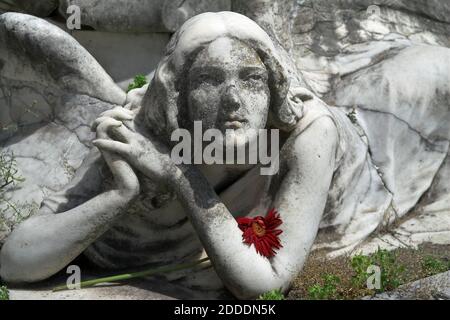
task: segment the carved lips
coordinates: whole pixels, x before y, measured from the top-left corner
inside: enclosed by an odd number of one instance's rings
[[[282,246],[278,236],[283,232],[276,228],[282,224],[280,216],[275,209],[271,209],[265,217],[259,216],[252,218],[245,217],[237,218],[238,226],[243,232],[243,242],[250,245],[253,244],[258,253],[266,257],[272,257],[276,255],[275,249],[280,249]]]

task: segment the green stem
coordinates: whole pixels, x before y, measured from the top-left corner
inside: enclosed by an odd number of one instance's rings
[[[85,281],[80,283],[80,288],[84,288],[93,286],[97,284],[111,282],[115,282],[134,278],[138,278],[157,274],[166,273],[187,269],[191,268],[202,263],[210,260],[209,258],[205,258],[194,262],[188,263],[172,266],[166,266],[154,269],[146,270],[138,272],[131,273],[113,276],[101,278]],[[53,292],[66,290],[70,290],[65,284],[54,288]]]

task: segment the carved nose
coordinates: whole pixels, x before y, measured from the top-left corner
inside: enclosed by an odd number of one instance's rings
[[[222,100],[224,106],[228,109],[235,110],[239,108],[241,104],[241,101],[238,90],[235,85],[236,84],[231,84],[229,85],[228,85],[223,95]]]

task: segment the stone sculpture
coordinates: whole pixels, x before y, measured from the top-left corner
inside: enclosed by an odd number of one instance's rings
[[[24,93],[21,102],[47,98],[39,103],[43,117],[53,115],[53,121],[47,124],[26,122],[30,129],[8,140],[11,145],[16,141],[32,141],[53,128],[74,137],[82,144],[72,157],[83,162],[73,177],[54,183],[57,188],[66,183],[62,189],[47,196],[38,213],[24,222],[11,233],[1,251],[0,275],[9,282],[33,282],[48,278],[82,253],[102,268],[120,268],[179,262],[209,255],[213,263],[192,274],[176,274],[170,281],[216,291],[225,286],[238,298],[253,298],[264,292],[280,288],[286,291],[312,249],[326,249],[333,255],[350,252],[376,232],[387,228],[418,208],[448,205],[449,134],[450,49],[401,41],[395,44],[395,53],[381,62],[349,74],[349,80],[339,83],[326,100],[335,102],[339,107],[329,106],[318,96],[327,94],[326,89],[305,84],[279,43],[255,23],[238,13],[203,13],[187,21],[173,37],[151,83],[142,100],[125,96],[90,55],[68,35],[42,20],[19,14],[3,14],[0,19],[0,40],[7,45],[0,49],[0,75],[4,89],[3,100]],[[276,128],[282,130],[279,173],[273,176],[260,176],[258,167],[217,165],[209,166],[175,165],[170,158],[170,134],[177,128],[191,129],[194,120],[201,120],[206,127],[224,130],[236,121],[235,138],[246,137],[248,129]],[[281,246],[272,257],[264,257],[242,241],[242,235],[235,218],[263,215],[272,208],[277,208],[282,220]],[[40,35],[44,32],[61,38],[59,44],[45,42]],[[93,136],[88,127],[92,124],[97,136],[94,148],[89,149]],[[450,218],[444,208],[438,218],[445,225]],[[14,99],[9,99],[13,111]]]

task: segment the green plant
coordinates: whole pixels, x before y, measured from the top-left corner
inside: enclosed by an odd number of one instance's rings
[[[127,93],[132,90],[135,89],[140,88],[147,84],[148,83],[146,77],[143,75],[136,75],[133,82],[129,84],[128,88],[127,89]]]
[[[3,150],[0,154],[0,191],[2,191],[8,186],[19,182],[23,182],[24,178],[20,177],[18,174],[17,164],[13,153],[3,152]]]
[[[368,278],[367,270],[369,266],[374,265],[380,267],[381,271],[380,280],[380,288],[375,290],[378,292],[389,290],[393,290],[404,283],[405,266],[397,262],[396,254],[387,250],[382,250],[379,248],[375,253],[369,256],[357,255],[351,259],[351,266],[355,274],[352,279],[352,284],[356,287],[361,288],[365,286]]]
[[[18,182],[22,182],[25,180],[18,175],[18,171],[16,162],[13,154],[2,151],[0,153],[0,204],[2,207],[0,210],[0,231],[4,231],[8,229],[8,222],[6,221],[5,214],[8,209],[12,209],[16,214],[17,207],[7,199],[6,194],[6,189],[10,186],[15,186]]]
[[[368,278],[367,271],[368,267],[372,264],[372,260],[371,257],[362,255],[355,255],[355,256],[351,258],[351,266],[353,270],[354,274],[352,278],[352,285],[355,287],[360,288],[366,285],[367,279]]]
[[[324,284],[316,284],[312,286],[308,289],[308,295],[309,299],[316,300],[320,300],[339,299],[339,296],[337,288],[340,283],[341,283],[341,279],[337,276],[332,274],[325,274],[322,278]]]
[[[259,296],[258,300],[284,300],[285,298],[285,297],[281,291],[282,290],[277,289],[263,294]]]
[[[445,272],[449,270],[450,268],[450,262],[447,262],[441,259],[436,258],[431,256],[426,256],[425,258],[424,256],[422,263],[422,267],[424,271],[427,276],[430,276]]]
[[[9,292],[6,286],[0,286],[0,300],[9,300]]]
[[[18,184],[25,181],[25,179],[19,175],[15,158],[13,153],[7,152],[0,150],[0,231],[6,231],[10,230],[15,226],[30,216],[38,209],[38,205],[34,203],[17,203],[13,202],[8,198],[6,193],[7,189],[12,187],[14,188],[18,186]],[[10,214],[7,214],[9,210]]]

